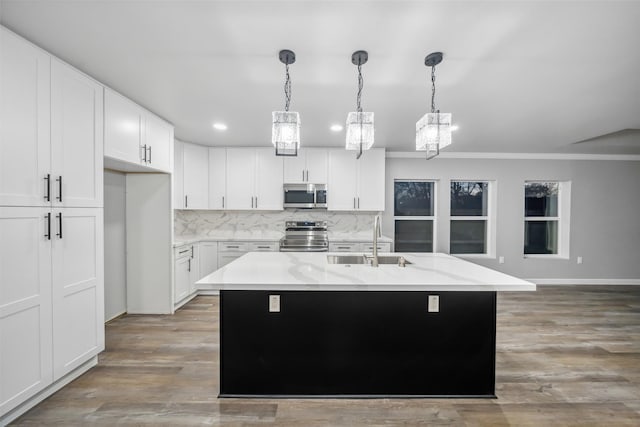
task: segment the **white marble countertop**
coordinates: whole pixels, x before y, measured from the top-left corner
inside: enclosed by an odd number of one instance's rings
[[[508,275],[449,255],[438,253],[388,253],[379,255],[403,256],[412,263],[403,268],[396,265],[381,265],[376,268],[369,265],[351,265],[329,264],[326,257],[332,253],[273,252],[253,252],[244,255],[197,282],[199,284],[211,285],[213,290],[304,290],[385,291],[535,291],[537,285]],[[346,255],[342,253],[334,255]]]
[[[284,236],[284,232],[274,231],[217,231],[204,235],[180,235],[174,237],[173,247],[205,241],[278,241]],[[329,242],[372,242],[372,232],[328,232]],[[379,242],[391,243],[392,239],[386,236],[378,237]]]

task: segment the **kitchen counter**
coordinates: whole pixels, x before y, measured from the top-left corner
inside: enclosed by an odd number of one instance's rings
[[[218,290],[303,290],[406,291],[429,291],[434,290],[457,291],[533,291],[537,288],[535,284],[505,274],[446,254],[436,253],[389,253],[381,255],[403,256],[412,263],[402,267],[395,265],[381,265],[376,268],[364,264],[354,265],[328,264],[326,256],[332,253],[264,252],[262,253],[248,253],[200,280],[197,284],[207,284]]]

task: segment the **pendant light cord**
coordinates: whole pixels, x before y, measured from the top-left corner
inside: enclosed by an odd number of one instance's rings
[[[358,64],[357,69],[358,67],[358,82],[357,103],[357,107],[356,111],[358,112],[362,112],[361,103],[361,98],[363,87],[363,77],[361,71],[361,64]]]
[[[435,92],[436,94],[435,80],[436,76],[435,75],[435,66],[436,65],[432,66],[431,78],[432,86],[431,109],[431,113],[435,113]]]
[[[285,100],[285,111],[289,112],[289,108],[291,99],[291,83],[289,71],[289,65],[285,63],[286,77],[284,86]]]

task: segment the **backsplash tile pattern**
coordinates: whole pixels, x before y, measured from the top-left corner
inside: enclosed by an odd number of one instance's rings
[[[193,236],[206,237],[222,231],[227,232],[284,232],[285,221],[294,220],[298,221],[309,220],[327,220],[329,233],[370,233],[376,212],[334,212],[315,210],[289,210],[274,212],[219,211],[203,210],[175,210],[174,223],[174,232],[176,236]]]

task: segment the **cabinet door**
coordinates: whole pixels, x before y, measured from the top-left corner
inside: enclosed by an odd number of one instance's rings
[[[226,200],[226,148],[209,148],[209,209],[224,209]]]
[[[4,414],[52,383],[51,291],[51,243],[45,235],[48,227],[46,217],[51,210],[46,208],[0,208],[0,385],[0,414]]]
[[[195,293],[196,289],[195,282],[201,278],[200,273],[200,269],[199,264],[200,266],[199,244],[195,243],[191,245],[191,253],[192,253],[190,269],[189,294]]]
[[[226,153],[226,183],[227,187],[226,202],[226,209],[233,210],[248,210],[253,209],[254,205],[255,159],[255,149],[247,148],[227,148]]]
[[[145,142],[147,146],[147,165],[155,169],[170,173],[172,172],[173,135],[174,131],[173,126],[151,114],[146,114],[145,123]]]
[[[185,200],[184,195],[184,183],[183,151],[184,143],[176,139],[174,143],[173,171],[172,175],[173,183],[173,209],[184,209],[184,204]]]
[[[370,211],[385,211],[385,149],[372,149],[365,152],[358,161],[358,198],[357,205],[359,210]]]
[[[328,150],[320,148],[309,148],[305,150],[306,152],[306,174],[307,182],[317,184],[327,184],[328,157]]]
[[[203,146],[188,143],[184,143],[184,152],[183,156],[184,170],[184,185],[185,209],[208,209],[208,148]]]
[[[306,182],[306,149],[299,149],[297,156],[289,156],[283,157],[284,177],[284,182],[289,183],[302,183]],[[273,155],[273,150],[271,150],[271,151]]]
[[[99,208],[70,208],[66,209],[54,209],[52,217],[52,252],[53,334],[54,349],[53,354],[54,380],[57,380],[94,356],[104,349],[104,303],[103,210]]]
[[[104,102],[105,117],[104,146],[104,155],[116,159],[136,164],[140,164],[143,157],[141,155],[142,117],[142,109],[134,103],[109,89],[105,87]]]
[[[189,292],[190,272],[191,266],[191,257],[185,257],[175,261],[175,266],[174,297],[174,303],[177,303],[183,299],[188,296]]]
[[[229,253],[218,253],[218,268],[221,268],[233,261],[246,253],[242,252],[231,252]]]
[[[46,206],[51,204],[46,199],[46,183],[44,179],[50,171],[50,56],[0,26],[0,206]]]
[[[331,149],[329,152],[329,172],[327,188],[327,196],[328,210],[356,210],[357,166],[354,152],[341,149]]]
[[[273,150],[268,148],[258,148],[256,151],[256,167],[255,190],[255,199],[254,208],[261,210],[283,210],[283,157],[275,155]]]
[[[218,266],[218,242],[201,242],[199,249],[199,269],[200,279],[208,275],[217,270]]]
[[[76,70],[57,60],[53,60],[51,72],[51,157],[52,168],[51,185],[52,201],[54,206],[77,207],[103,207],[103,87]]]

